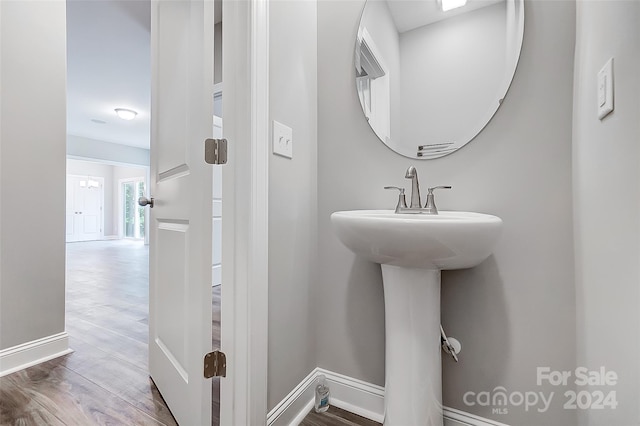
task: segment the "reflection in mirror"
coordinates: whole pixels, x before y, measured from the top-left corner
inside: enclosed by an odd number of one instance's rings
[[[453,152],[472,140],[489,122],[502,102],[515,72],[521,48],[524,28],[524,13],[523,0],[451,0],[367,0],[358,29],[355,53],[356,87],[365,118],[379,139],[396,152],[407,157],[419,159],[437,158]],[[445,11],[450,1],[462,5]]]

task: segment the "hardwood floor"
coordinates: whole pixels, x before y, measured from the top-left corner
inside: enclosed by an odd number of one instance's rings
[[[333,406],[330,406],[329,410],[323,413],[317,413],[313,410],[304,418],[300,425],[301,426],[381,426],[381,424]]]
[[[140,243],[129,241],[98,241],[85,243],[72,243],[67,245],[67,274],[66,325],[73,353],[4,377],[0,378],[0,426],[13,426],[177,425],[148,373],[148,248]],[[309,413],[300,425],[306,426],[376,426],[380,424],[332,406],[327,413]],[[218,349],[220,342],[220,287],[214,287],[212,293],[213,325],[212,346]],[[212,416],[214,425],[219,425],[219,380],[213,380]]]
[[[66,325],[73,353],[4,377],[0,378],[0,424],[20,426],[41,425],[177,425],[148,373],[148,248],[141,243],[123,240],[67,244],[67,309]],[[214,347],[219,347],[220,320],[219,287],[213,290]],[[219,424],[219,382],[213,382],[213,424]]]

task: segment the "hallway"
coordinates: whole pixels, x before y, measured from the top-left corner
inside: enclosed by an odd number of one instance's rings
[[[148,374],[148,247],[139,242],[128,240],[67,243],[66,329],[70,336],[70,346],[76,352],[7,376],[0,379],[0,425],[100,425],[105,424],[172,425],[176,423]],[[219,339],[219,286],[214,293],[214,341]],[[218,423],[219,384],[214,382],[214,424]]]

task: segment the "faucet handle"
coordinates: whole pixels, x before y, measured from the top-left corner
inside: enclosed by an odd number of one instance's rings
[[[395,209],[395,213],[399,213],[402,208],[407,208],[406,200],[405,195],[405,189],[400,187],[392,186],[385,186],[384,189],[395,189],[399,191],[398,203],[397,204]]]
[[[429,188],[428,189],[427,200],[424,208],[426,213],[429,214],[437,215],[438,213],[435,203],[433,191],[436,189],[450,189],[453,187],[449,186],[437,186]]]
[[[428,192],[431,193],[436,189],[452,189],[452,186],[438,186],[434,187],[428,188]]]

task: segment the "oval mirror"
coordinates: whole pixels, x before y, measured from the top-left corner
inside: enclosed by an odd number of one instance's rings
[[[363,11],[357,35],[355,52],[356,86],[363,112],[370,126],[381,141],[398,154],[415,159],[433,159],[452,153],[472,140],[489,122],[499,107],[510,85],[518,62],[524,31],[524,11],[523,0],[367,0]]]

